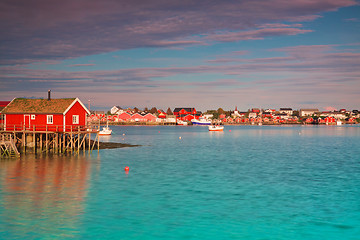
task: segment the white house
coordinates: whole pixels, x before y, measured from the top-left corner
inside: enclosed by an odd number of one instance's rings
[[[112,115],[117,114],[122,114],[124,111],[121,107],[117,106],[113,106],[115,107],[112,107],[110,111]]]
[[[318,113],[320,111],[317,109],[300,109],[300,115],[301,117],[306,116],[311,116]]]
[[[280,108],[279,113],[284,114],[286,114],[290,116],[294,113],[293,112],[292,108]]]

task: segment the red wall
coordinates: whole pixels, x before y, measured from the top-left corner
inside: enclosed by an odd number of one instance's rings
[[[79,102],[76,102],[72,107],[66,114],[65,119],[65,125],[80,126],[84,126],[86,123],[86,112]],[[79,115],[79,124],[73,124],[73,115]]]
[[[34,126],[35,126],[35,130],[42,131],[46,130],[46,125],[49,125],[48,126],[47,130],[54,131],[58,129],[63,127],[63,115],[61,114],[50,114],[48,115],[53,115],[53,124],[47,124],[47,116],[45,113],[44,115],[40,114],[6,114],[6,129],[9,130],[23,130],[25,126],[26,130],[34,130]],[[31,115],[35,115],[35,119],[31,119]]]

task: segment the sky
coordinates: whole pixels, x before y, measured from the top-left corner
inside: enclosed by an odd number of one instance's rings
[[[100,0],[0,0],[0,100],[11,100],[16,97],[47,98],[47,93],[50,88],[53,98],[78,97],[87,107],[90,102],[91,109],[108,110],[113,106],[147,108],[155,107],[162,109],[181,107],[193,107],[201,111],[214,109],[235,110],[245,111],[251,108],[317,108],[321,110],[350,109],[360,109],[360,0],[227,0]]]

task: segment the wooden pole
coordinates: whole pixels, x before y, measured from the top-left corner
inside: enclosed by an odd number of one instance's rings
[[[33,126],[33,143],[34,153],[36,153],[36,137],[35,130],[35,126]]]
[[[40,152],[42,152],[43,146],[43,140],[42,142],[43,137],[42,133],[39,134],[40,138]]]
[[[46,140],[45,138],[46,144],[45,142],[46,146],[46,152],[48,152],[48,127],[46,124]]]
[[[89,133],[89,145],[88,143],[89,149],[88,148],[89,152],[90,154],[91,146],[91,133]]]
[[[66,136],[66,134],[64,131],[63,136],[63,147],[62,152],[65,152]]]
[[[22,133],[22,141],[23,149],[23,153],[25,153],[26,147],[26,135],[24,130]]]
[[[71,146],[69,147],[72,149],[70,149],[72,153],[73,149],[73,139],[72,130],[72,126],[70,126],[70,140]]]

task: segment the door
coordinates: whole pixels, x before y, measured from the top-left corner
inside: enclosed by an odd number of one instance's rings
[[[30,121],[30,115],[24,115],[24,122],[25,130],[31,130]]]

